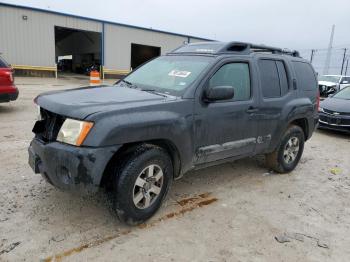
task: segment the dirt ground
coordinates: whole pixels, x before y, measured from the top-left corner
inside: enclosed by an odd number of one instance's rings
[[[286,175],[270,174],[264,166],[264,158],[260,156],[201,170],[188,174],[182,179],[175,182],[161,210],[145,225],[131,228],[120,223],[109,210],[106,197],[103,192],[91,197],[81,197],[61,192],[45,182],[40,175],[35,175],[27,164],[27,148],[33,135],[31,129],[35,121],[37,109],[33,102],[34,97],[41,92],[85,85],[89,82],[83,78],[68,77],[64,79],[16,78],[21,96],[16,102],[0,105],[0,261],[191,261],[350,261],[350,137],[332,132],[317,131],[307,143],[300,163],[294,172]]]

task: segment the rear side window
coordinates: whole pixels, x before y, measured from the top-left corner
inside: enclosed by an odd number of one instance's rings
[[[5,60],[1,57],[0,58],[0,68],[8,68],[9,66]]]
[[[308,63],[302,62],[292,61],[296,73],[297,81],[297,85],[298,89],[306,91],[311,91],[316,90],[318,85],[317,84],[316,78],[314,72],[312,68]]]
[[[273,98],[280,97],[287,93],[289,88],[288,87],[288,81],[287,74],[284,63],[281,61],[276,60],[272,60],[262,59],[264,60],[259,60],[258,64],[260,73],[261,86],[264,99],[265,98]]]
[[[236,63],[231,63],[223,65],[212,77],[209,81],[209,86],[234,86],[234,96],[233,101],[241,101],[250,99],[251,91],[250,82],[249,65],[246,63],[242,63],[234,62]]]

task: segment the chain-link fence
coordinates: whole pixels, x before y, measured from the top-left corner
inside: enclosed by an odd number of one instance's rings
[[[300,55],[304,58],[312,62],[312,64],[319,75],[329,74],[340,75],[350,75],[350,45],[342,47],[332,48],[330,54],[330,60],[328,70],[326,62],[327,60],[327,55],[328,49],[316,49],[300,50]]]

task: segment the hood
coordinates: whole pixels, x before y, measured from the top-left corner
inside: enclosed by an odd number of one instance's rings
[[[318,81],[318,85],[321,85],[329,87],[334,86],[336,86],[338,84],[334,82],[324,81]]]
[[[320,107],[329,110],[342,113],[350,113],[350,100],[341,99],[332,97],[328,97],[330,98],[327,98],[323,101],[320,103]]]
[[[101,112],[118,108],[143,106],[154,103],[159,103],[167,99],[166,97],[139,90],[117,86],[99,86],[95,87],[89,87],[44,93],[38,96],[35,101],[39,106],[49,111],[68,117],[79,119],[84,119],[94,113]]]

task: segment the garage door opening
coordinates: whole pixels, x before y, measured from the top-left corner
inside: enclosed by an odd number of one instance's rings
[[[100,70],[101,60],[101,33],[97,32],[77,30],[75,29],[60,27],[55,26],[55,51],[56,61],[59,73],[72,73],[89,75],[91,70]]]
[[[161,52],[161,48],[159,47],[144,45],[136,44],[132,43],[131,46],[131,68],[134,69],[140,65],[155,57],[159,56]]]

